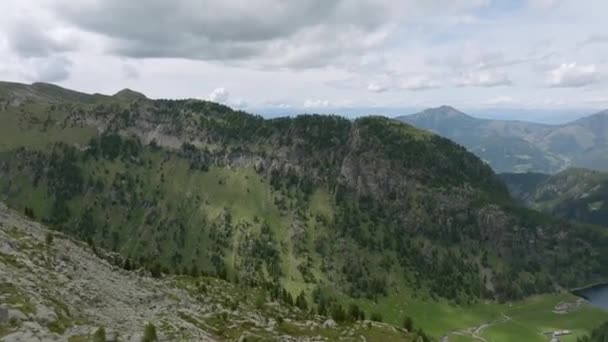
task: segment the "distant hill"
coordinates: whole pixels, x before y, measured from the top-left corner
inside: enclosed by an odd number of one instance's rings
[[[510,174],[504,174],[500,175],[507,185],[512,195],[526,205],[532,208],[543,211],[560,218],[608,226],[608,173],[605,173],[583,169],[569,169],[552,176],[532,173]]]
[[[608,171],[608,110],[572,122],[560,125],[550,125],[519,121],[507,121],[475,118],[448,106],[442,106],[411,115],[397,117],[398,120],[409,123],[419,128],[426,129],[448,138],[462,145],[488,163],[497,172],[530,172],[555,173],[570,167],[579,167]]]

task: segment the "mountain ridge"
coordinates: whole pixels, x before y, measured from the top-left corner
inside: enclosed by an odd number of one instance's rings
[[[450,107],[438,107],[415,114],[396,117],[397,120],[410,123],[417,127],[430,130],[463,145],[487,162],[498,172],[531,172],[554,173],[569,167],[581,167],[608,171],[608,132],[608,111],[603,111],[564,124],[554,125],[534,123],[523,121],[495,120],[484,118],[475,118]],[[463,114],[461,115],[450,115],[451,111]]]
[[[94,103],[78,97],[72,102],[59,93],[53,100],[10,102],[0,112],[0,200],[58,230],[127,259],[129,267],[178,276],[208,276],[253,288],[265,288],[286,298],[305,298],[316,313],[344,319],[342,303],[365,303],[369,309],[387,298],[398,298],[401,304],[420,298],[433,303],[449,303],[455,306],[516,300],[535,294],[561,292],[575,286],[607,279],[608,255],[601,253],[608,240],[607,232],[595,226],[578,225],[556,219],[516,205],[501,179],[479,158],[451,140],[385,117],[363,117],[351,120],[338,116],[311,115],[266,119],[208,101],[131,99],[110,96]],[[408,315],[401,310],[390,319],[398,323]],[[430,326],[434,333],[446,333]]]

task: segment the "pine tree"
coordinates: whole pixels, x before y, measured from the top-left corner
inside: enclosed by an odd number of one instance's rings
[[[158,341],[156,330],[155,326],[151,323],[147,323],[144,330],[144,335],[142,339],[142,342],[153,342]]]

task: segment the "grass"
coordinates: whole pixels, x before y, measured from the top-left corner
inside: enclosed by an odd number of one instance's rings
[[[0,121],[3,123],[0,126],[0,151],[5,151],[20,147],[26,147],[36,149],[46,149],[51,143],[58,142],[64,142],[70,144],[76,143],[83,144],[96,134],[95,128],[91,127],[61,127],[60,124],[66,116],[66,113],[51,110],[47,107],[43,105],[27,105],[20,108],[10,108],[0,113]],[[52,117],[56,121],[44,129],[44,122],[48,116]]]
[[[461,330],[501,319],[504,314],[512,319],[489,327],[482,331],[481,336],[490,341],[546,341],[543,332],[566,329],[574,331],[577,336],[588,332],[608,319],[608,312],[593,307],[586,303],[582,303],[579,308],[565,314],[557,314],[552,312],[554,306],[561,302],[574,302],[579,298],[569,294],[550,294],[531,297],[521,301],[509,304],[487,303],[480,303],[468,306],[458,306],[442,301],[434,301],[427,298],[412,298],[405,295],[394,295],[380,300],[376,303],[362,300],[361,305],[367,312],[382,312],[384,321],[400,327],[406,314],[413,318],[415,327],[421,327],[425,332],[437,338],[451,331]],[[451,334],[450,341],[469,341],[474,339],[464,336],[459,336]]]
[[[7,297],[3,301],[11,308],[17,309],[26,315],[35,313],[35,309],[27,297],[14,285],[10,283],[0,283],[0,294],[1,294]]]

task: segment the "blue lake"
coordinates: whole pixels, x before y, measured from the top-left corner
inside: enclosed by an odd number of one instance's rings
[[[603,309],[608,310],[608,284],[601,284],[603,285],[598,285],[580,290],[574,291],[574,294],[585,299],[591,303],[592,305]]]

